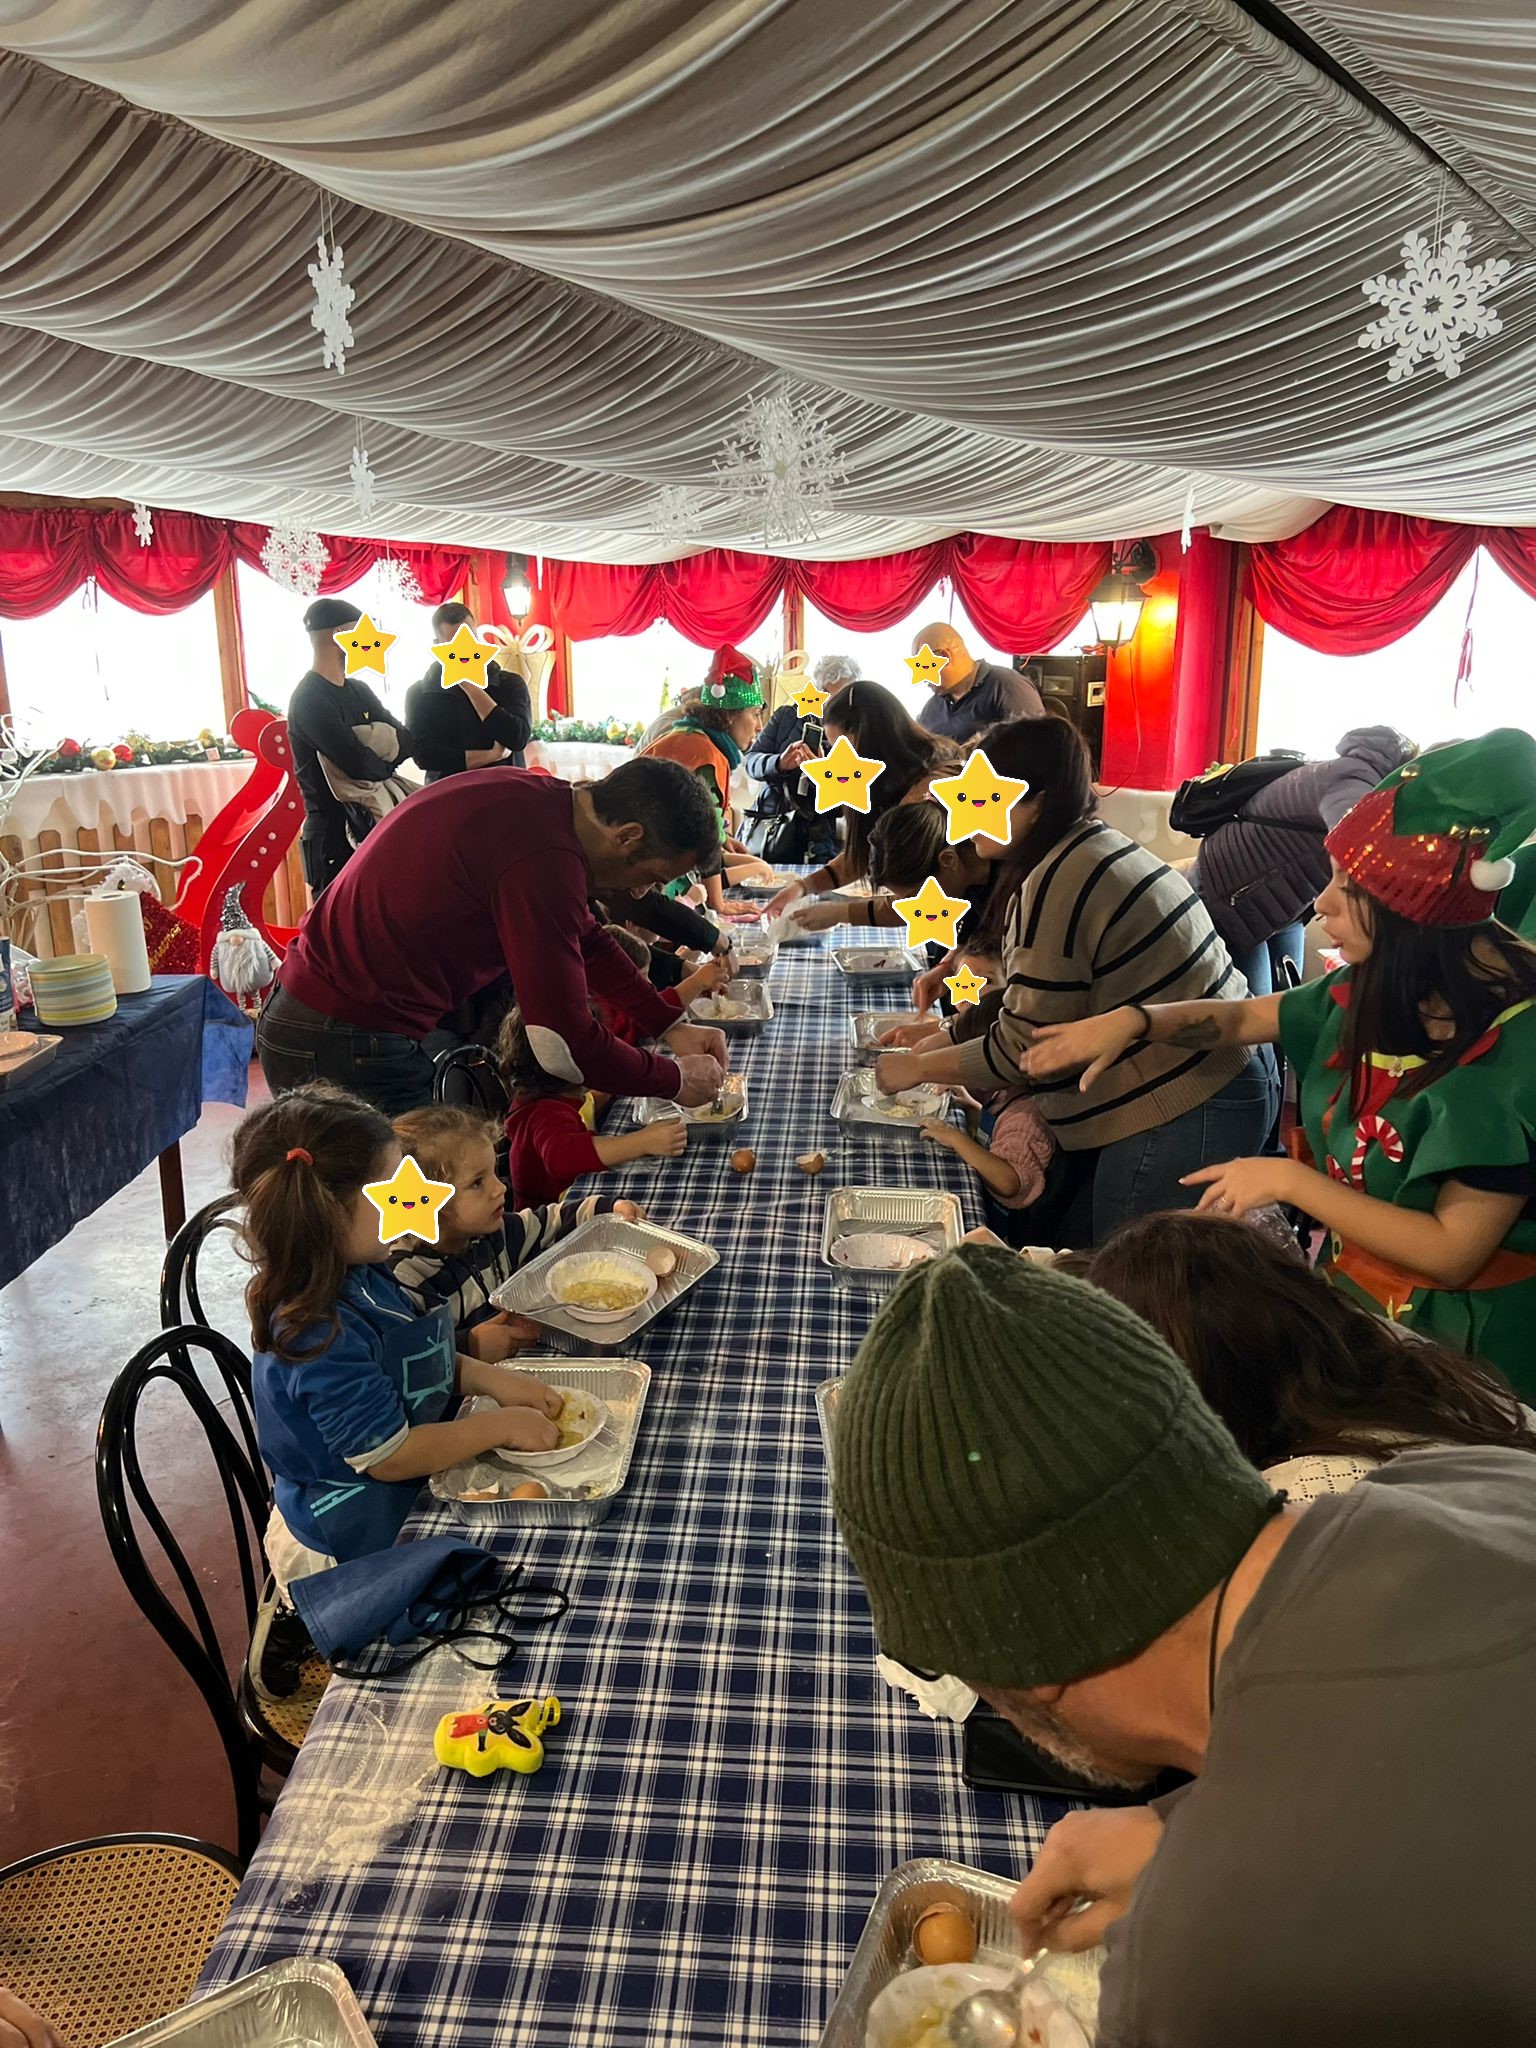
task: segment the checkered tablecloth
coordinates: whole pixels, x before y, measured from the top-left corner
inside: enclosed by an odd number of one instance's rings
[[[556,1692],[565,1709],[538,1776],[430,1776],[404,1833],[354,1871],[295,1887],[284,1813],[352,1765],[385,1720],[379,1688],[334,1682],[204,1975],[210,1987],[293,1953],[329,1954],[346,1970],[383,2048],[779,2048],[816,2042],[882,1877],[912,1855],[941,1855],[1006,1873],[1021,1872],[1054,1811],[963,1787],[957,1729],[929,1722],[879,1678],[866,1602],[836,1535],[814,1402],[817,1384],[847,1366],[877,1298],[836,1285],[818,1257],[826,1193],[842,1184],[948,1185],[963,1195],[968,1225],[980,1221],[980,1199],[952,1154],[928,1145],[867,1147],[843,1140],[827,1109],[850,1056],[849,1012],[904,1004],[903,989],[853,995],[823,949],[781,950],[770,985],[777,1015],[760,1038],[734,1042],[748,1078],[756,1174],[740,1179],[710,1145],[604,1184],[645,1201],[654,1217],[717,1247],[721,1266],[631,1346],[655,1375],[627,1490],[598,1530],[480,1535],[570,1594],[569,1616],[533,1637],[502,1682],[502,1696]],[[820,1147],[829,1157],[819,1180],[798,1172],[796,1155]],[[419,1718],[423,1769],[439,1697]],[[454,1706],[478,1704],[477,1681],[465,1676]]]

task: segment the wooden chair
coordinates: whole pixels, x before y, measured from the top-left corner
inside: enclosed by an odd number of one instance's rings
[[[486,1046],[472,1042],[458,1045],[439,1053],[434,1061],[432,1100],[436,1104],[468,1108],[498,1122],[504,1121],[510,1104],[510,1097],[492,1055]]]
[[[245,1662],[264,1578],[260,1541],[273,1500],[256,1448],[247,1395],[249,1366],[236,1346],[219,1332],[189,1324],[163,1331],[130,1359],[108,1393],[98,1432],[96,1466],[98,1499],[110,1549],[130,1595],[198,1688],[215,1724],[230,1770],[237,1811],[237,1854],[248,1860],[272,1802],[262,1783],[263,1769],[286,1776],[331,1673],[317,1656],[307,1664],[299,1691],[290,1699],[271,1706],[257,1698]],[[223,1490],[238,1567],[245,1630],[238,1661],[225,1654],[199,1579],[162,1513],[142,1469],[138,1444],[139,1407],[151,1387],[167,1387],[181,1399],[203,1431]],[[180,1592],[179,1604],[146,1559],[140,1524],[148,1529]],[[236,1412],[233,1427],[195,1366],[206,1359]],[[228,1671],[237,1661],[240,1678],[232,1683]]]
[[[242,1866],[220,1848],[182,1836],[148,1833],[104,1836],[56,1847],[0,1868],[0,1983],[49,2022],[69,2048],[96,2048],[167,2015],[188,2002],[238,1888]]]

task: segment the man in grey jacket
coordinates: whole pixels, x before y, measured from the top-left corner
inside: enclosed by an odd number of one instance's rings
[[[1351,730],[1340,740],[1334,759],[1304,762],[1259,790],[1235,819],[1204,837],[1190,880],[1254,997],[1274,992],[1278,962],[1287,955],[1301,965],[1304,924],[1332,869],[1323,843],[1334,825],[1388,774],[1417,751],[1414,744],[1389,727],[1375,726]]]

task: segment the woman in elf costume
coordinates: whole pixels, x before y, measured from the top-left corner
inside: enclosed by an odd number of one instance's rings
[[[1254,1001],[1131,1008],[1037,1033],[1029,1069],[1039,1077],[1085,1066],[1084,1085],[1138,1040],[1200,1047],[1280,1041],[1298,1076],[1300,1119],[1312,1161],[1249,1158],[1203,1169],[1188,1178],[1205,1189],[1199,1206],[1238,1215],[1274,1203],[1296,1206],[1330,1232],[1323,1263],[1329,1278],[1365,1306],[1501,1368],[1525,1398],[1536,1397],[1536,949],[1496,920],[1499,894],[1515,872],[1510,855],[1536,832],[1536,741],[1523,731],[1503,730],[1425,753],[1388,777],[1336,826],[1326,842],[1334,870],[1316,910],[1345,967],[1295,991]]]
[[[725,911],[722,874],[730,811],[730,779],[761,725],[764,698],[752,659],[729,645],[716,650],[698,701],[680,721],[643,751],[676,762],[703,778],[721,811],[722,857],[702,872],[707,902],[717,914]],[[690,878],[686,876],[666,890],[671,895],[688,886]]]

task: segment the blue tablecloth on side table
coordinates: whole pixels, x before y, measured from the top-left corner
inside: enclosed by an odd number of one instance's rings
[[[1021,1876],[1056,1808],[963,1785],[956,1728],[930,1722],[879,1678],[868,1606],[836,1533],[814,1399],[818,1384],[845,1368],[873,1313],[875,1296],[835,1281],[818,1256],[826,1196],[837,1185],[947,1187],[961,1193],[968,1224],[982,1220],[976,1180],[949,1152],[925,1142],[870,1149],[843,1138],[827,1109],[850,1056],[849,1013],[906,1001],[902,987],[855,995],[821,948],[781,952],[770,984],[776,1015],[761,1038],[732,1044],[747,1081],[756,1173],[739,1178],[721,1147],[695,1141],[683,1158],[604,1177],[603,1190],[644,1200],[654,1218],[715,1246],[722,1264],[628,1347],[654,1374],[634,1465],[611,1519],[593,1531],[464,1529],[440,1512],[419,1514],[413,1531],[464,1533],[568,1592],[571,1611],[555,1626],[527,1634],[501,1696],[557,1693],[565,1708],[538,1776],[479,1780],[432,1767],[432,1716],[483,1701],[482,1679],[440,1654],[400,1681],[332,1683],[204,1974],[210,1988],[290,1954],[327,1954],[343,1967],[383,2048],[808,2048],[815,2042],[882,1878],[898,1861],[933,1854]],[[380,1847],[314,1850],[357,1821],[376,1787],[349,1801],[347,1786],[372,1771],[405,1781],[411,1819]],[[805,1177],[795,1155],[825,1149],[826,1172]]]
[[[62,1043],[48,1067],[0,1092],[0,1285],[5,1285],[132,1180],[197,1123],[203,1101],[216,1100],[244,1106],[253,1027],[207,976],[164,976],[141,995],[120,996],[115,1016],[103,1023],[58,1032]]]

